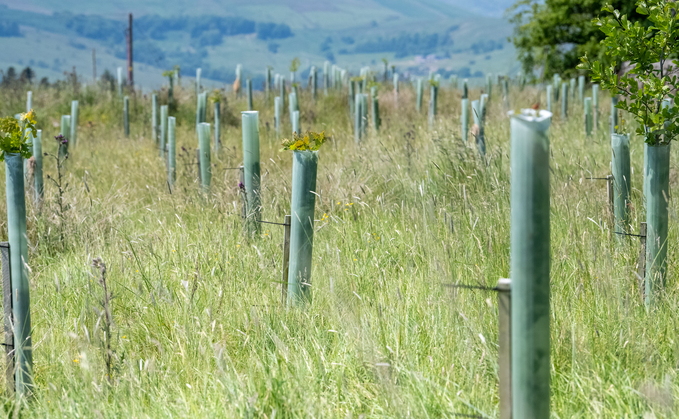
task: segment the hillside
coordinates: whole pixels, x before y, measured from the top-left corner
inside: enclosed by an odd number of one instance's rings
[[[311,65],[320,65],[327,60],[355,70],[366,65],[381,65],[382,58],[386,58],[402,72],[426,73],[435,71],[467,77],[481,77],[487,72],[512,72],[517,70],[513,49],[506,39],[511,32],[509,24],[498,16],[498,6],[484,8],[487,16],[469,10],[457,0],[372,0],[364,2],[349,0],[340,2],[320,1],[277,1],[265,0],[220,2],[208,0],[191,3],[181,0],[142,3],[125,0],[105,3],[71,0],[60,2],[37,0],[17,4],[8,0],[0,0],[0,23],[6,30],[0,32],[0,47],[5,53],[0,59],[0,68],[31,66],[39,77],[58,78],[73,67],[86,78],[92,78],[92,49],[96,49],[98,74],[125,65],[125,32],[127,12],[133,12],[135,19],[135,81],[144,86],[155,88],[164,69],[180,64],[183,75],[192,76],[197,68],[203,68],[204,78],[218,82],[232,82],[236,63],[242,63],[247,74],[255,78],[257,87],[267,65],[273,66],[276,72],[285,73],[293,57],[302,59],[302,77]]]

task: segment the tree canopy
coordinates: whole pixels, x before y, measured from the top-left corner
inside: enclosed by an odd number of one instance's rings
[[[538,70],[537,77],[547,78],[558,72],[565,77],[574,76],[581,57],[585,55],[593,59],[610,65],[610,57],[605,55],[603,41],[605,35],[592,21],[600,14],[603,7],[610,4],[633,21],[641,20],[645,17],[637,14],[634,0],[519,0],[505,12],[514,26],[514,32],[511,39],[517,50],[519,60],[526,75],[531,76]]]

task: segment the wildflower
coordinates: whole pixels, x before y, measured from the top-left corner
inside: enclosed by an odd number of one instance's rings
[[[245,187],[243,183],[241,182],[239,182],[238,185],[239,189],[243,190],[244,188],[245,190]]]
[[[65,145],[68,143],[68,139],[66,138],[61,134],[58,134],[60,135],[54,137],[57,142],[61,144]]]

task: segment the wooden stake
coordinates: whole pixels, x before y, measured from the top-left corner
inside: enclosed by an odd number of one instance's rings
[[[13,394],[15,389],[14,384],[15,363],[14,356],[13,310],[10,259],[10,247],[8,242],[1,242],[0,249],[2,267],[3,285],[3,303],[4,323],[5,341],[6,363],[6,371],[7,389],[9,394]]]
[[[287,291],[288,285],[289,267],[290,245],[290,235],[291,219],[291,215],[285,215],[284,224],[283,258],[282,273],[281,300],[281,304],[287,304]]]
[[[608,207],[609,213],[612,217],[614,213],[614,183],[613,181],[614,179],[612,175],[608,175],[606,176],[607,186]]]
[[[645,287],[646,249],[646,244],[647,226],[646,222],[641,222],[640,225],[639,240],[640,238],[640,251],[638,265],[638,278],[640,293],[642,297],[642,301],[645,297]]]
[[[511,279],[504,278],[500,278],[497,286],[498,292],[498,328],[499,326],[498,359],[499,392],[500,404],[500,419],[512,419],[512,413],[511,354]]]

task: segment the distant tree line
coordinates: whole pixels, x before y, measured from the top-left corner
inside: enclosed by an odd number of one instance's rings
[[[11,65],[6,71],[0,70],[0,87],[7,88],[19,88],[34,82],[36,76],[34,71],[28,66],[19,72]],[[48,79],[45,77],[40,82],[41,85],[49,85]]]
[[[188,32],[196,45],[202,47],[220,45],[224,36],[256,34],[260,40],[281,39],[293,36],[291,28],[286,24],[280,24],[268,22],[259,22],[239,17],[203,16],[195,16],[163,17],[156,15],[144,15],[134,20],[133,26],[135,42],[149,39],[154,40],[165,40],[171,32]],[[97,15],[74,15],[67,13],[55,13],[55,17],[63,22],[65,26],[81,36],[86,38],[115,43],[124,42],[126,25],[124,21],[113,20]]]

